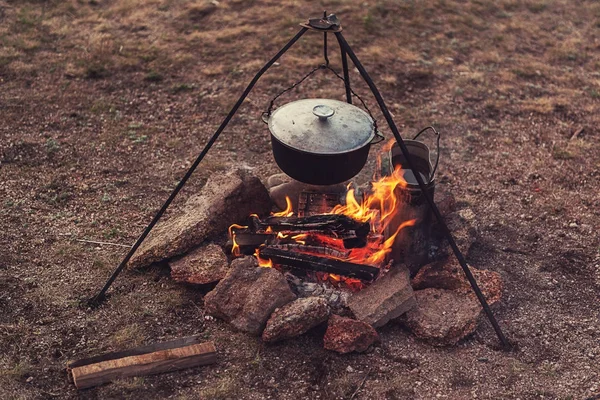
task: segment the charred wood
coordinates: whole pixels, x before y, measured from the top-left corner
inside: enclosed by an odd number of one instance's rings
[[[289,251],[296,252],[313,254],[319,256],[333,257],[342,259],[346,258],[350,255],[351,251],[344,251],[335,249],[335,248],[323,246],[316,246],[306,245],[295,243],[288,244],[282,244],[272,245],[268,247],[273,248]]]
[[[324,272],[367,281],[372,281],[379,275],[379,268],[367,265],[363,265],[324,257],[284,250],[267,246],[260,251],[260,257],[264,259],[269,259],[274,263],[288,266],[299,269]]]
[[[254,226],[257,231],[266,230],[269,226],[274,232],[289,231],[297,232],[316,231],[330,234],[333,236],[344,239],[360,237],[366,237],[369,233],[370,229],[370,225],[368,221],[363,223],[344,215],[332,214],[324,214],[305,217],[276,217],[272,216],[261,220],[255,217],[253,219]]]

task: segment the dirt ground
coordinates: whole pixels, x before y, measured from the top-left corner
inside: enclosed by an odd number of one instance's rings
[[[92,398],[309,399],[475,399],[600,399],[600,193],[600,2],[591,0],[431,0],[314,2],[251,0],[0,0],[0,399]],[[203,314],[203,290],[174,284],[164,268],[124,272],[114,284],[109,301],[94,311],[80,304],[93,295],[127,251],[125,247],[91,244],[88,240],[131,245],[190,165],[257,70],[298,31],[298,23],[327,9],[339,15],[347,38],[380,89],[405,137],[432,123],[443,134],[439,183],[474,211],[481,236],[467,257],[474,266],[499,271],[505,282],[505,296],[493,309],[506,334],[517,346],[513,352],[501,352],[492,327],[483,319],[477,332],[454,348],[435,348],[420,342],[394,323],[380,330],[382,343],[365,354],[339,355],[322,349],[322,332],[311,333],[292,341],[268,346]],[[269,135],[260,117],[270,98],[322,61],[322,37],[309,32],[260,81],[173,207],[198,190],[208,176],[244,163],[263,179],[278,171],[270,151]],[[79,393],[68,380],[65,365],[70,360],[198,333],[218,345],[218,364],[155,376],[123,380]],[[318,96],[343,99],[344,89],[332,75],[320,74],[279,101]],[[355,69],[351,71],[352,84],[374,110],[376,105]],[[336,45],[329,43],[332,67],[341,69]]]

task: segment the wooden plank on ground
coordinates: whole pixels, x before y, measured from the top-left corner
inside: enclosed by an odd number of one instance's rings
[[[216,362],[216,349],[213,342],[188,344],[193,338],[183,338],[175,341],[153,345],[118,353],[113,353],[89,359],[77,361],[69,365],[75,385],[79,389],[89,388],[121,378],[154,374],[173,371],[191,367],[211,364]],[[178,345],[180,347],[172,347]]]

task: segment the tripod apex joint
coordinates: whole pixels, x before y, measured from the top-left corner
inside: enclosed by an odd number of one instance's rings
[[[335,14],[331,14],[328,16],[326,16],[326,12],[324,12],[324,16],[320,18],[313,18],[309,19],[306,23],[300,24],[300,26],[310,29],[319,31],[340,32],[342,31],[341,21],[337,17]]]

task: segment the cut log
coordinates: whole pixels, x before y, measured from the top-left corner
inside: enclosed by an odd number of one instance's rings
[[[126,351],[106,354],[104,355],[76,361],[68,365],[77,388],[82,389],[100,385],[114,380],[128,377],[148,375],[173,371],[190,367],[211,364],[216,362],[216,349],[213,342],[199,343],[197,337],[177,339],[173,341],[145,346]]]
[[[323,257],[274,248],[268,246],[260,250],[260,257],[264,259],[270,259],[273,263],[287,266],[303,270],[307,270],[330,273],[347,277],[360,279],[366,281],[372,281],[379,275],[379,268],[367,265],[364,265]]]
[[[274,232],[288,231],[295,232],[320,231],[342,239],[361,237],[360,238],[366,237],[370,231],[370,224],[368,221],[363,223],[344,215],[332,214],[324,214],[305,217],[276,217],[272,216],[261,220],[255,217],[253,219],[253,223],[257,231],[263,231],[270,227]]]

